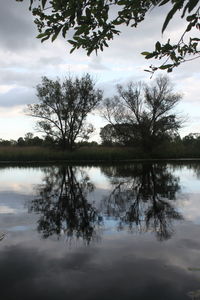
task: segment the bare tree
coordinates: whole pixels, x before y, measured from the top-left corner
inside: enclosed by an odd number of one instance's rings
[[[37,126],[38,130],[53,138],[61,145],[63,150],[67,148],[72,150],[75,142],[77,138],[88,139],[89,135],[94,129],[92,125],[86,123],[86,117],[99,103],[102,99],[102,91],[94,88],[95,84],[94,81],[88,73],[80,78],[73,78],[69,76],[61,83],[59,79],[53,81],[44,76],[42,79],[42,83],[36,86],[37,96],[39,100],[39,104],[34,104],[28,105],[26,112],[29,115],[38,118]]]
[[[184,119],[177,117],[179,116],[172,111],[181,98],[181,95],[173,92],[173,88],[167,76],[161,76],[156,78],[154,82],[149,86],[144,83],[136,83],[130,82],[126,88],[119,85],[117,87],[118,94],[111,99],[106,99],[103,106],[103,115],[112,126],[118,131],[117,134],[122,135],[133,140],[138,144],[146,151],[151,151],[153,147],[163,141],[164,138],[168,137],[177,131],[180,127]],[[119,129],[124,127],[116,126],[116,124],[129,124],[129,128],[133,130],[124,131]]]

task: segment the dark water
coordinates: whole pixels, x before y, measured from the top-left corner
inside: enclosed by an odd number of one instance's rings
[[[91,167],[57,166],[31,168],[7,167],[0,167],[0,299],[78,299],[103,299],[108,300],[117,299],[200,299],[200,163],[196,162],[174,163],[139,163],[128,165]]]

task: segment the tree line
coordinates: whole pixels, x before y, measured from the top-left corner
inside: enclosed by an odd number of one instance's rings
[[[29,133],[15,141],[9,141],[1,140],[0,145],[37,146],[55,146],[63,150],[73,151],[78,146],[84,145],[97,146],[96,142],[89,143],[89,139],[95,128],[95,124],[89,124],[87,121],[88,114],[92,112],[99,113],[108,123],[100,130],[100,134],[102,145],[107,146],[127,146],[136,147],[145,153],[152,153],[154,149],[163,144],[170,143],[183,143],[183,145],[195,145],[199,143],[199,135],[191,134],[181,139],[179,134],[179,130],[184,122],[184,117],[179,115],[175,110],[176,106],[182,98],[181,94],[175,92],[172,84],[167,76],[159,76],[148,84],[141,82],[129,82],[126,86],[118,85],[116,94],[112,97],[108,98],[103,98],[103,91],[97,88],[94,80],[89,74],[85,74],[81,78],[69,76],[62,81],[58,78],[54,81],[44,76],[36,88],[37,102],[26,106],[26,114],[37,119],[36,128],[43,135],[43,139],[30,133]]]
[[[195,155],[195,157],[199,156],[200,148],[200,133],[190,133],[182,138],[179,134],[167,138],[169,139],[164,140],[162,144],[157,147],[166,151],[175,149],[174,151],[178,150],[182,153],[190,153],[191,155]],[[100,133],[101,139],[100,143],[93,141],[80,141],[75,143],[75,148],[88,147],[90,148],[95,147],[108,147],[112,148],[123,147],[137,147],[137,145],[127,140],[127,143],[122,139],[116,135],[116,133],[112,129],[112,125],[108,124],[101,128]],[[36,135],[35,137],[33,133],[29,132],[24,135],[25,136],[17,138],[16,140],[12,139],[8,140],[4,139],[0,139],[0,146],[3,147],[9,146],[10,147],[38,147],[57,148],[59,147],[54,139],[48,136],[42,137]]]

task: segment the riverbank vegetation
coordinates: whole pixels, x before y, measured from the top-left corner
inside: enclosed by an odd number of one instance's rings
[[[33,137],[29,139],[25,138],[19,138],[18,141],[12,141],[0,140],[0,162],[6,161],[16,162],[37,161],[39,162],[46,161],[97,161],[114,162],[138,159],[177,159],[200,158],[200,134],[190,134],[182,138],[178,136],[170,140],[165,141],[160,145],[154,148],[154,150],[150,153],[144,152],[139,146],[124,146],[114,143],[108,145],[104,144],[98,144],[95,142],[91,142],[77,143],[74,151],[62,150],[52,143],[50,146],[50,140]]]

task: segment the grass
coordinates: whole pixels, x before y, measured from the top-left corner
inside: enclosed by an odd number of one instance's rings
[[[0,146],[0,162],[50,162],[48,161],[57,162],[61,161],[72,162],[111,162],[128,161],[136,159],[152,159],[193,158],[200,158],[200,151],[196,151],[193,155],[190,151],[187,151],[187,149],[170,147],[159,147],[150,155],[143,153],[137,148],[125,147],[104,147],[100,146],[86,147],[82,147],[72,152],[68,151],[63,151],[56,149],[51,149],[43,147],[28,147],[6,146]]]
[[[80,148],[73,152],[67,151],[62,151],[55,149],[51,149],[39,147],[15,147],[10,146],[6,147],[0,147],[0,162],[25,162],[29,161],[31,162],[36,161],[40,162],[51,161],[108,161],[129,160],[137,157],[135,152],[130,148],[124,148],[94,147],[84,147]]]

